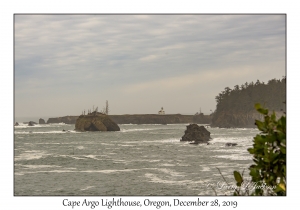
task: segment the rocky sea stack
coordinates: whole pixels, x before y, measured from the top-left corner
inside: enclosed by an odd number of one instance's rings
[[[115,122],[110,119],[108,115],[102,114],[98,112],[94,112],[87,115],[80,115],[76,121],[75,126],[75,130],[78,131],[120,131],[120,129],[119,127]]]
[[[192,124],[188,125],[184,135],[180,141],[192,141],[195,143],[193,144],[204,143],[209,143],[207,142],[211,139],[210,134],[210,132],[203,126],[199,126],[196,124]]]
[[[44,119],[40,118],[39,120],[39,124],[46,124]]]
[[[28,126],[36,126],[34,125],[38,123],[31,121],[30,121],[29,123],[28,121]]]

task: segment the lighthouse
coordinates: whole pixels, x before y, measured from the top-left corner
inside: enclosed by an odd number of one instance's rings
[[[166,114],[165,113],[165,111],[164,111],[162,106],[160,111],[158,111],[159,116],[160,115]]]

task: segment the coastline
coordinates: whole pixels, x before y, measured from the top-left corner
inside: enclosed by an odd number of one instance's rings
[[[207,115],[192,115],[170,114],[161,115],[155,114],[133,114],[131,115],[108,115],[112,120],[118,124],[172,124],[191,123],[195,123],[210,124],[211,122],[211,116]],[[75,124],[76,121],[79,116],[66,116],[62,117],[58,117],[50,118],[47,120],[47,124],[52,123],[60,123],[62,122],[66,124]]]

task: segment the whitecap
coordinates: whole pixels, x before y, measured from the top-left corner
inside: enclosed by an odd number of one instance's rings
[[[57,155],[52,157],[68,157],[78,160],[84,160],[87,158],[78,157],[80,156],[70,155]]]
[[[16,172],[13,174],[18,175],[24,175],[24,173],[20,173]]]
[[[96,186],[88,186],[79,190],[84,191],[89,189],[94,187]]]
[[[126,147],[133,147],[133,145],[124,144],[120,144],[119,146]]]
[[[179,180],[163,179],[159,178],[156,174],[148,173],[146,173],[145,176],[149,181],[150,179],[150,182],[159,183],[167,184],[178,185],[187,185],[189,184],[193,186],[196,184],[201,184],[204,182],[200,180],[195,181],[193,180]]]
[[[210,168],[208,167],[202,167],[202,170],[199,170],[204,172],[205,171],[210,171]]]
[[[160,169],[156,169],[158,170],[168,174],[168,175],[175,176],[186,176],[182,174],[184,173],[177,172],[173,170],[166,168],[158,168]]]
[[[73,126],[75,125],[67,124],[56,123],[44,124],[34,124],[34,126],[30,126],[27,124],[21,123],[20,122],[18,126],[14,126],[15,129],[30,128],[43,128],[47,127],[45,128],[52,127],[61,127],[62,125],[67,126]]]
[[[107,174],[123,172],[129,172],[139,170],[141,169],[128,169],[112,170],[88,170],[82,171],[70,170],[62,169],[64,170],[59,170],[43,171],[31,171],[21,172],[24,174],[42,173],[103,173]]]
[[[34,150],[30,151],[25,151],[25,152],[20,154],[20,155],[15,157],[15,159],[14,157],[15,161],[26,160],[39,159],[47,155],[44,151]]]
[[[102,160],[97,158],[96,159],[96,155],[86,155],[88,156],[83,156],[85,157],[97,160]]]
[[[212,156],[215,158],[221,158],[233,160],[252,160],[253,158],[253,156],[249,155],[242,155],[232,154],[230,155],[222,155]]]
[[[44,132],[39,131],[35,132],[37,131],[16,131],[13,133],[18,134],[59,134],[74,133],[80,133],[82,132],[70,131],[59,131],[55,130],[53,131],[42,131]]]
[[[159,166],[171,167],[176,165],[172,164],[164,163],[166,164],[160,164]]]
[[[15,164],[15,166],[20,166],[31,169],[45,168],[56,167],[61,167],[63,166],[51,165],[27,165]]]
[[[164,139],[148,140],[143,140],[135,141],[134,143],[144,144],[145,143],[153,144],[154,143],[168,143],[166,144],[173,143],[181,143],[179,138],[167,138],[169,139]],[[123,142],[126,143],[132,143],[130,142]],[[158,145],[152,145],[155,146],[160,146]]]
[[[156,129],[145,128],[143,129],[122,129],[119,131],[124,132],[135,132],[140,131],[153,130],[158,130]]]

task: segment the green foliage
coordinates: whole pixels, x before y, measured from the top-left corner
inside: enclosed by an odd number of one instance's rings
[[[237,186],[241,186],[242,182],[243,184],[243,179],[240,173],[236,171],[234,171],[234,177],[237,183],[236,182]]]
[[[275,113],[269,114],[268,109],[263,108],[260,104],[256,104],[255,107],[258,112],[264,115],[264,121],[256,120],[256,124],[261,133],[255,136],[253,140],[253,147],[249,148],[248,152],[253,155],[254,164],[250,166],[250,175],[252,179],[251,182],[255,184],[254,190],[250,195],[286,195],[286,116],[283,116],[278,119],[276,119]],[[237,183],[237,186],[240,187],[243,180],[243,178],[238,171],[234,171],[234,177]],[[241,195],[239,191],[235,191],[234,195]]]
[[[235,85],[233,89],[226,87],[219,95],[215,97],[217,103],[216,110],[214,114],[213,122],[216,121],[222,112],[233,113],[237,113],[241,112],[244,113],[256,111],[253,108],[253,104],[260,103],[272,110],[278,111],[282,109],[286,110],[285,109],[285,105],[281,101],[285,101],[286,95],[286,79],[285,77],[280,80],[275,79],[269,80],[267,84],[263,83],[258,80],[254,84],[253,82],[247,83],[240,85]]]

